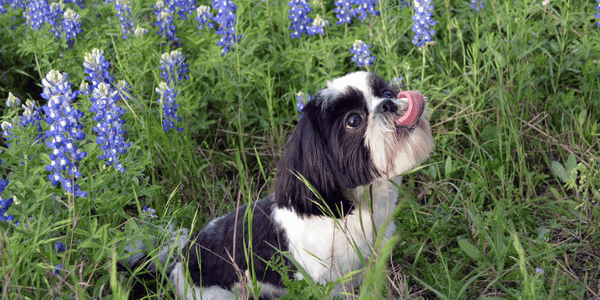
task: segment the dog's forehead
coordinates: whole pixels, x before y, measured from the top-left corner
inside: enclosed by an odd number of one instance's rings
[[[381,100],[373,94],[373,88],[372,83],[374,75],[368,72],[362,71],[354,72],[341,77],[336,78],[327,82],[326,89],[323,91],[326,97],[330,101],[324,101],[323,106],[324,109],[331,100],[335,99],[335,96],[345,93],[350,87],[361,91],[368,107],[369,111],[373,111],[377,105]]]

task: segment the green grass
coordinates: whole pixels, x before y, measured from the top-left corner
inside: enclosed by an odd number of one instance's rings
[[[123,256],[126,243],[141,239],[151,247],[150,235],[160,236],[160,227],[173,223],[182,227],[199,229],[206,222],[240,205],[271,193],[276,163],[299,117],[295,107],[297,91],[314,94],[330,79],[358,69],[349,51],[356,38],[369,43],[376,60],[368,69],[387,79],[402,75],[406,89],[419,89],[428,99],[436,151],[422,167],[404,177],[396,221],[398,229],[396,237],[366,267],[363,284],[354,299],[598,299],[600,295],[599,123],[600,117],[600,30],[593,1],[552,1],[546,7],[539,1],[488,1],[477,15],[467,1],[434,1],[435,43],[420,51],[411,42],[412,10],[389,0],[379,4],[381,16],[353,21],[352,25],[336,25],[333,0],[314,7],[310,16],[325,15],[330,24],[325,35],[291,39],[286,1],[237,1],[238,31],[243,36],[235,50],[222,57],[215,30],[199,29],[193,17],[175,22],[190,74],[177,96],[184,132],[163,132],[155,88],[161,80],[158,67],[162,52],[174,50],[155,34],[153,2],[136,0],[131,4],[135,22],[150,30],[144,37],[123,40],[113,6],[100,1],[90,1],[82,9],[66,4],[80,14],[84,30],[71,49],[50,37],[47,27],[40,33],[27,29],[20,9],[0,16],[0,100],[11,92],[22,100],[31,99],[42,105],[40,78],[53,69],[67,72],[75,90],[84,79],[83,56],[94,48],[103,49],[115,80],[126,80],[132,87],[132,100],[118,103],[126,110],[127,142],[133,143],[122,160],[127,172],[121,173],[105,165],[95,141],[88,97],[82,96],[73,104],[86,114],[82,121],[87,137],[80,145],[89,153],[80,166],[83,176],[78,182],[90,197],[76,199],[50,184],[44,167],[50,162],[45,144],[33,144],[34,129],[13,129],[21,144],[2,149],[1,177],[11,182],[1,196],[15,200],[9,211],[22,225],[0,221],[0,298],[11,299],[124,299],[136,281],[129,272],[116,272],[116,259]],[[303,281],[289,283],[288,300],[327,294],[331,287]],[[171,299],[169,284],[161,278],[140,283],[155,291],[145,294],[148,299]],[[159,220],[144,218],[141,206],[155,207]],[[3,106],[3,122],[23,113]],[[61,241],[68,250],[57,254],[54,245]],[[52,274],[57,264],[64,264],[58,276]],[[256,284],[254,275],[246,282]]]

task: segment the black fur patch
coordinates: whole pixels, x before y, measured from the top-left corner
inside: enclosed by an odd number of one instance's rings
[[[234,262],[242,272],[253,267],[247,262],[245,251],[254,254],[251,257],[254,270],[258,280],[265,283],[269,283],[275,286],[283,287],[281,275],[277,272],[267,267],[266,263],[279,253],[273,247],[277,248],[283,251],[288,251],[288,243],[286,238],[271,218],[271,214],[274,203],[273,196],[250,203],[253,212],[252,219],[252,248],[250,248],[248,219],[244,217],[248,205],[241,206],[237,211],[237,227],[235,223],[236,217],[236,211],[216,220],[191,237],[189,248],[184,253],[189,254],[186,258],[192,280],[196,286],[219,286],[229,291],[239,279],[230,257],[234,255],[233,250],[235,246]],[[234,231],[236,236],[234,241]]]
[[[332,95],[330,91],[317,93],[311,101],[307,103],[302,112],[303,117],[299,122],[286,145],[283,156],[277,166],[275,200],[278,206],[291,209],[301,216],[324,215],[340,218],[352,211],[352,202],[343,196],[342,189],[351,189],[371,183],[377,172],[372,162],[369,150],[364,143],[364,139],[369,113],[363,92],[350,86],[344,94]],[[346,123],[347,117],[352,114],[360,114],[363,123],[355,128],[347,128]],[[323,203],[299,177],[305,178],[323,200]],[[333,95],[335,99],[328,99]]]

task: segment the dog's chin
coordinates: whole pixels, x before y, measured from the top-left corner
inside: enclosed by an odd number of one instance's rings
[[[416,125],[412,127],[398,126],[387,118],[375,119],[371,123],[365,134],[365,141],[371,153],[374,165],[382,179],[388,179],[413,169],[430,156],[434,148],[429,122],[426,118],[428,114],[424,113],[420,118]]]

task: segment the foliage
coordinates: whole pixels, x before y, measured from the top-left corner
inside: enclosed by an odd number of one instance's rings
[[[407,1],[369,1],[290,1],[301,23],[290,19],[292,6],[283,1],[161,0],[154,4],[147,1],[89,1],[0,0],[0,85],[0,99],[19,98],[2,106],[3,147],[1,152],[0,291],[2,298],[126,298],[132,286],[148,286],[147,298],[171,298],[169,286],[163,277],[139,283],[140,270],[116,272],[116,260],[126,256],[125,245],[141,240],[152,250],[152,238],[169,226],[195,228],[241,204],[269,195],[276,164],[287,138],[299,118],[298,99],[307,100],[330,79],[355,70],[370,70],[406,89],[419,89],[426,97],[437,151],[424,165],[404,177],[396,218],[398,234],[365,264],[364,285],[348,298],[533,299],[598,299],[600,287],[599,131],[600,109],[600,18],[595,1],[486,1],[426,0],[416,7]],[[72,125],[81,132],[73,143],[87,154],[71,164],[52,168],[88,194],[83,196],[52,182],[47,169],[58,156],[46,144],[55,132],[46,121],[54,91],[41,81],[50,73],[65,75],[72,91],[60,94],[72,109],[83,113]],[[287,299],[328,295],[333,285],[289,280]],[[111,74],[90,75],[83,63],[101,50]],[[369,45],[369,64],[357,65],[350,50],[357,39]],[[121,134],[115,156],[100,148],[112,130]],[[94,117],[99,110],[111,107],[121,121],[99,123]],[[248,284],[256,287],[256,273]],[[297,26],[309,26],[294,35]]]

